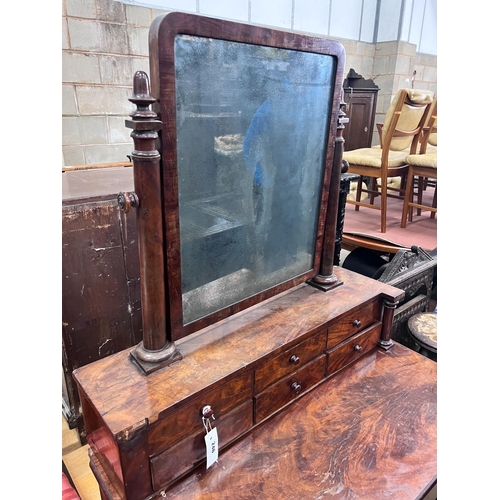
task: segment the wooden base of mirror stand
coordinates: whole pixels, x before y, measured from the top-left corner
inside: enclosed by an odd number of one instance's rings
[[[157,351],[149,351],[144,348],[142,341],[137,347],[130,352],[130,358],[139,369],[146,375],[165,367],[182,359],[181,353],[176,349],[174,344],[172,343]]]

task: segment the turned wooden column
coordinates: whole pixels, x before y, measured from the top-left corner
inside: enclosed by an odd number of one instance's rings
[[[134,149],[131,155],[134,175],[134,193],[119,193],[118,202],[121,209],[126,212],[133,207],[137,212],[137,225],[142,309],[143,341],[131,353],[132,360],[146,373],[152,372],[181,358],[167,329],[166,288],[165,284],[164,231],[162,212],[160,154],[156,149],[157,131],[162,128],[162,123],[148,107],[156,101],[150,94],[148,76],[144,71],[137,71],[134,77],[133,97],[128,99],[138,107],[130,115],[132,119],[125,121],[126,127],[133,129],[131,133],[134,143]]]
[[[393,322],[395,311],[399,302],[385,299],[383,300],[382,323],[382,330],[380,339],[378,343],[379,346],[387,350],[392,347],[394,343],[391,337]]]
[[[339,111],[335,141],[333,162],[328,202],[325,223],[325,228],[319,274],[314,277],[309,283],[314,286],[325,291],[330,290],[342,284],[338,277],[334,274],[335,247],[337,228],[337,222],[339,206],[339,189],[342,169],[343,167],[343,155],[344,139],[342,135],[345,125],[348,121],[346,114],[343,110],[345,103],[342,96],[339,107]]]

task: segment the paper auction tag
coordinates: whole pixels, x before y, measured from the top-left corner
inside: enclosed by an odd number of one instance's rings
[[[218,439],[217,428],[213,427],[205,436],[205,441],[207,453],[207,461],[206,468],[208,469],[213,463],[218,461]]]

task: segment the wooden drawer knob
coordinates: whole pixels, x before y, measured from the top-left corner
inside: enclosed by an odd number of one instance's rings
[[[354,346],[354,350],[357,352],[361,352],[362,350],[362,346],[361,346],[358,344],[357,344]]]
[[[292,388],[290,389],[296,393],[299,393],[301,391],[302,387],[301,388],[300,382],[293,382],[290,387]]]
[[[361,325],[361,320],[360,322],[357,318],[356,320],[354,320],[352,324],[355,328],[359,328]]]
[[[300,357],[294,354],[290,357],[289,362],[295,365],[298,365],[300,362]]]

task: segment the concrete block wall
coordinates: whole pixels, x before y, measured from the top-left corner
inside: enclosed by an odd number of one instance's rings
[[[154,18],[167,11],[122,3],[114,0],[62,0],[62,136],[63,165],[69,166],[128,161],[132,146],[129,129],[125,128],[125,120],[134,107],[128,100],[132,93],[132,78],[137,69],[149,72],[148,38],[149,27]],[[180,10],[244,22],[268,25],[282,29],[333,37],[343,44],[346,50],[346,75],[351,68],[366,78],[371,78],[380,88],[378,96],[376,122],[382,121],[393,96],[399,88],[410,87],[412,74],[416,71],[414,88],[430,88],[436,92],[437,87],[436,56],[417,54],[415,45],[398,41],[373,44],[338,38],[329,30],[328,11],[329,0],[320,0],[315,4],[313,16],[311,8],[305,8],[305,0],[282,0],[275,2],[261,0],[222,2],[178,0]],[[378,135],[375,131],[373,143],[378,144]],[[324,11],[324,15],[318,15],[318,9]]]
[[[154,13],[151,9],[123,4],[112,0],[63,0],[62,35],[63,46],[62,55],[62,144],[64,165],[69,166],[113,162],[126,162],[131,151],[130,130],[125,128],[124,121],[134,107],[128,100],[131,95],[133,74],[138,70],[149,71],[148,50],[148,37],[149,27],[153,19],[159,12]]]
[[[437,56],[416,53],[416,48],[414,44],[398,41],[378,43],[375,46],[375,55],[373,61],[372,79],[380,88],[377,99],[376,123],[383,122],[391,101],[398,90],[402,88],[411,88],[412,84],[413,72],[416,72],[412,87],[416,89],[432,90],[437,95]],[[378,145],[378,134],[374,134],[373,143]]]

